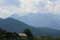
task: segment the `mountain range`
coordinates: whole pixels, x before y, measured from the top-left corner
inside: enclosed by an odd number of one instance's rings
[[[60,30],[60,15],[57,14],[57,15],[49,13],[47,14],[38,13],[36,14],[31,13],[29,14],[28,14],[24,16],[20,17],[22,16],[17,15],[13,15],[12,18],[16,19],[25,23],[34,27],[50,27],[51,28]]]
[[[28,29],[26,28],[32,29],[32,34],[36,36],[41,35],[39,36],[44,35],[48,35],[55,36],[59,36],[60,34],[60,30],[53,29],[46,27],[36,27],[38,28],[25,24],[24,22],[16,20],[17,19],[10,18],[6,18],[8,19],[0,19],[0,27],[10,32],[18,32],[16,33],[22,32],[26,29]]]

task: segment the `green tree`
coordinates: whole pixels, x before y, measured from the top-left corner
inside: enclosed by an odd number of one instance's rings
[[[33,38],[33,37],[31,29],[25,29],[23,33],[24,33],[28,35],[28,39],[32,40]]]

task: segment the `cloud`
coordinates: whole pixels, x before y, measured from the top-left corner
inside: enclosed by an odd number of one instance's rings
[[[4,18],[3,19],[8,17],[12,15],[15,11],[18,5],[18,1],[16,0],[0,0],[0,18]]]
[[[25,15],[29,13],[54,13],[55,14],[60,13],[59,9],[60,11],[60,0],[0,0],[0,18],[5,18],[10,16],[15,13],[19,15]]]
[[[22,12],[22,16],[25,12],[25,14],[28,13],[60,13],[58,12],[60,9],[59,10],[60,5],[60,1],[58,0],[19,0],[21,3],[20,8],[18,8],[16,12],[21,14]]]

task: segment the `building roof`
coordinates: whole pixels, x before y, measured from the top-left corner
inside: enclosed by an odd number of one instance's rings
[[[19,33],[19,36],[27,36],[27,34],[23,33]]]

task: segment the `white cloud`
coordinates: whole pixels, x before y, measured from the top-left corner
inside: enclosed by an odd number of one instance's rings
[[[42,13],[51,13],[49,12],[56,14],[56,13],[60,13],[59,9],[60,11],[60,1],[59,0],[55,1],[47,0],[0,0],[0,18],[5,18],[12,15],[14,13],[16,13],[20,15],[25,15],[29,13],[39,13],[37,12]]]
[[[0,18],[4,18],[3,19],[8,17],[12,15],[15,11],[17,7],[16,4],[17,6],[17,2],[15,5],[15,2],[11,0],[10,1],[8,0],[0,0]]]
[[[35,2],[35,7],[36,5],[35,9],[36,8],[38,12],[43,13],[41,12],[47,13],[51,12],[52,13],[58,13],[58,10],[60,10],[58,7],[60,6],[60,1],[52,1],[54,2],[47,0],[39,0],[41,1],[37,0]],[[58,6],[58,4],[59,4],[59,5]]]
[[[17,10],[14,8],[17,8],[13,6],[13,7],[10,6],[8,7],[3,6],[5,7],[0,7],[0,18],[6,18],[12,15],[12,13],[13,15],[15,11],[13,10]]]
[[[46,13],[50,13],[48,12],[54,13],[58,13],[58,9],[59,11],[60,9],[58,8],[60,4],[60,1],[59,0],[53,1],[55,0],[20,0],[21,4],[20,7],[21,5],[21,7],[17,9],[17,12],[21,14],[22,12],[22,14],[25,13],[25,14],[28,13],[32,12],[33,13],[39,13],[37,12],[43,13],[41,12]],[[59,4],[59,5],[58,6],[58,4]]]

